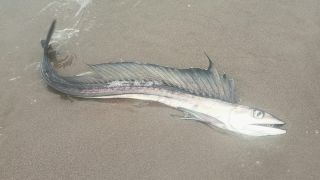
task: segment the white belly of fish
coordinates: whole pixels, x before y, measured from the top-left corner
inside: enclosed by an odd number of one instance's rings
[[[173,107],[186,112],[193,115],[194,120],[197,120],[210,123],[211,124],[223,128],[221,122],[225,121],[228,116],[228,114],[234,106],[233,104],[214,99],[201,97],[183,93],[156,89],[157,90],[144,90],[144,93],[138,94],[126,94],[106,96],[96,97],[97,98],[124,98],[142,100],[159,102],[168,106]]]
[[[127,93],[125,94],[96,97],[97,98],[125,98],[160,102],[166,105],[170,106],[187,113],[187,117],[183,117],[180,119],[190,119],[206,123],[210,125],[242,134],[254,136],[261,136],[283,134],[287,132],[272,125],[282,124],[284,123],[274,118],[270,114],[265,114],[263,118],[255,118],[253,115],[254,109],[237,104],[233,104],[218,100],[218,99],[207,98],[193,95],[181,92],[171,91],[159,88],[135,88],[132,94]]]

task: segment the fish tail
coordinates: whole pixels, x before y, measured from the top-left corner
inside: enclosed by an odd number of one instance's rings
[[[54,18],[53,22],[52,22],[48,32],[47,36],[45,40],[41,40],[41,44],[44,49],[48,51],[49,47],[49,44],[55,28],[56,21]]]
[[[85,78],[75,76],[69,76],[67,77],[59,75],[54,69],[51,63],[52,62],[56,60],[57,60],[56,53],[54,49],[50,44],[51,39],[54,32],[55,27],[56,23],[56,20],[52,20],[54,21],[52,22],[45,40],[41,40],[41,44],[43,48],[44,52],[40,70],[41,72],[42,78],[45,82],[46,80],[47,85],[56,90],[62,93],[69,95],[80,97],[86,96],[87,95],[80,90],[84,88],[90,89],[91,87],[86,84],[86,82],[81,81],[81,78],[83,79]]]
[[[49,29],[47,36],[45,40],[41,40],[41,44],[43,48],[44,52],[43,61],[42,59],[41,68],[42,75],[46,81],[51,81],[53,74],[55,74],[55,73],[52,66],[51,65],[49,58],[49,52],[50,46],[49,44],[54,31],[55,26],[56,22],[56,20],[53,20]]]
[[[53,20],[49,29],[47,36],[45,40],[41,40],[41,44],[43,48],[44,52],[43,59],[41,65],[41,73],[43,80],[45,80],[49,86],[59,91],[67,93],[64,90],[70,87],[68,83],[66,83],[65,79],[57,74],[51,64],[51,62],[55,60],[55,58],[49,58],[49,52],[51,49],[50,45],[50,41],[54,32],[55,27],[56,23],[56,20]]]

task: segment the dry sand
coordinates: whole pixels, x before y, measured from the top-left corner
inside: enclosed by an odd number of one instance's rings
[[[241,103],[266,110],[286,122],[287,134],[279,136],[256,138],[235,135],[208,128],[200,123],[180,120],[170,114],[180,114],[177,110],[154,103],[144,103],[137,101],[96,101],[66,100],[58,94],[50,91],[41,80],[37,66],[43,56],[39,41],[46,36],[48,26],[55,16],[58,20],[58,29],[63,29],[78,19],[72,18],[78,6],[66,1],[57,1],[48,7],[50,0],[19,1],[2,0],[0,8],[0,37],[1,41],[0,56],[0,95],[0,179],[318,179],[320,175],[320,81],[320,0],[296,1],[287,0],[277,1],[211,1],[207,0],[171,1],[142,0],[128,1],[93,1],[81,13],[80,33],[71,40],[75,43],[70,48],[77,56],[71,66],[61,70],[66,72],[75,67],[79,67],[87,63],[98,63],[107,62],[114,58],[133,59],[145,62],[178,67],[207,67],[207,61],[203,53],[204,49],[213,58],[220,72],[226,72],[235,79]]]

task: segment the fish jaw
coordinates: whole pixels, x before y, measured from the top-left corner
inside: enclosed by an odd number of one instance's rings
[[[260,112],[263,112],[263,117],[259,117],[259,118],[253,116],[255,109],[240,105],[240,106],[236,107],[230,114],[229,120],[226,122],[226,126],[229,130],[242,134],[252,136],[265,136],[278,135],[285,134],[287,131],[281,128],[285,123],[279,120],[273,116],[269,114],[262,111]]]
[[[287,133],[285,132],[287,131],[280,128],[280,127],[284,125],[285,123],[281,121],[274,123],[267,122],[255,124],[247,124],[243,126],[240,127],[242,128],[237,128],[236,131],[242,134],[253,136],[264,136],[279,135]]]

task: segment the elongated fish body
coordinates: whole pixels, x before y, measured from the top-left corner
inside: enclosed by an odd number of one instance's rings
[[[151,64],[145,64],[134,62],[123,62],[88,65],[91,71],[74,76],[62,76],[56,73],[50,63],[56,58],[49,58],[49,51],[54,51],[50,44],[50,40],[54,31],[55,21],[53,21],[46,39],[41,41],[44,51],[44,57],[41,66],[41,71],[42,77],[49,86],[61,92],[72,96],[84,98],[127,98],[159,102],[178,109],[185,112],[185,116],[180,119],[190,119],[206,123],[206,124],[242,134],[254,136],[260,136],[284,134],[286,131],[279,128],[284,123],[267,113],[257,109],[237,104],[237,99],[233,80],[224,74],[222,75],[218,73],[209,57],[209,67],[205,69],[196,68],[182,69],[167,67]]]

